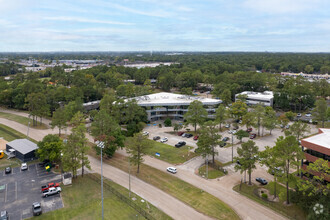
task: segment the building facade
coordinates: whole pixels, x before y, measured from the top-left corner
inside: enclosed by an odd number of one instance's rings
[[[265,106],[271,106],[272,108],[273,104],[274,96],[272,91],[258,92],[245,91],[241,93],[235,95],[235,101],[239,100],[238,99],[238,96],[243,95],[247,96],[246,97],[246,104],[249,105],[254,105],[261,104]]]
[[[163,92],[143,96],[135,97],[130,99],[126,99],[125,101],[129,100],[134,99],[136,100],[138,105],[146,109],[149,121],[165,120],[167,118],[178,120],[184,120],[184,115],[188,110],[190,103],[196,100],[202,102],[205,109],[207,110],[209,118],[215,118],[215,112],[217,108],[222,102],[221,100],[201,97],[170,93]]]
[[[35,152],[38,148],[37,144],[36,144],[29,140],[25,139],[16,139],[16,140],[9,142],[6,145],[6,151],[9,152],[14,152],[15,156],[23,162],[26,162],[37,159],[35,153]]]
[[[306,170],[307,166],[311,163],[315,162],[318,159],[323,159],[327,161],[328,161],[328,165],[330,166],[330,129],[319,128],[319,133],[315,135],[301,140],[301,144],[303,152],[304,152],[305,158],[302,162],[302,169]],[[330,175],[329,177],[325,179],[329,182],[330,182]],[[314,175],[318,175],[316,174],[311,174]]]

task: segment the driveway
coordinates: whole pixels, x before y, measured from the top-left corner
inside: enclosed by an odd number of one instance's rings
[[[44,168],[42,168],[35,164],[30,164],[27,171],[21,171],[19,167],[14,167],[11,174],[5,174],[3,169],[0,174],[0,190],[0,206],[1,211],[6,210],[9,214],[9,218],[14,220],[21,219],[29,218],[33,216],[32,209],[32,203],[37,202],[41,203],[43,213],[55,210],[63,207],[61,195],[57,195],[51,196],[47,198],[42,198],[41,193],[41,186],[46,184],[50,182],[60,182],[61,180],[60,175],[55,174],[46,172]]]

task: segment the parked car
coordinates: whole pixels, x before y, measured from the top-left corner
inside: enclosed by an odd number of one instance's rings
[[[28,169],[27,163],[22,163],[21,166],[21,170],[23,171]]]
[[[9,218],[8,212],[5,210],[3,211],[1,211],[0,216],[0,220],[8,220]]]
[[[242,124],[242,120],[238,120],[240,121],[237,123]]]
[[[174,146],[178,148],[183,146],[187,144],[185,143],[187,142],[181,141],[179,142]]]
[[[184,137],[189,138],[193,136],[193,135],[189,133],[185,133],[181,136]]]
[[[11,173],[11,167],[6,167],[5,170],[5,174],[7,174]]]
[[[230,126],[230,124],[226,124],[225,127],[225,128],[229,128]]]
[[[242,165],[238,159],[236,162],[237,165],[241,166]]]
[[[250,134],[250,137],[248,138],[252,139],[256,138],[256,134],[254,133]]]
[[[285,128],[288,129],[290,128],[290,125],[286,125]]]
[[[310,113],[305,114],[306,117],[311,117],[313,115]]]
[[[181,131],[177,133],[179,137],[180,136],[181,136],[185,133]]]
[[[251,128],[247,128],[246,132],[250,133],[253,129]]]
[[[194,136],[193,140],[198,140],[199,136],[197,135],[198,136]]]
[[[160,136],[156,136],[152,138],[154,139],[152,140],[156,140],[155,141],[160,139]]]
[[[229,137],[225,137],[221,140],[224,142],[227,142],[230,138]]]
[[[49,163],[51,162],[47,159],[45,160],[44,161],[39,163],[39,166],[43,167],[48,163]]]
[[[61,187],[52,187],[42,193],[43,198],[44,197],[47,197],[52,195],[59,194],[61,191]]]
[[[232,129],[232,134],[234,134],[238,131],[235,129],[233,131]]]
[[[161,139],[160,142],[163,143],[168,141],[168,139],[169,138],[165,137]]]
[[[275,169],[270,170],[270,174],[273,175],[274,175],[276,172],[278,176],[282,176],[284,172],[282,172],[284,171],[277,167],[273,168]]]
[[[47,185],[41,186],[41,192],[45,192],[46,191],[50,188],[54,187],[58,187],[61,185],[58,183],[48,183]]]
[[[301,117],[302,115],[303,114],[299,113],[298,112],[297,117]]]
[[[38,216],[42,214],[42,210],[40,202],[34,202],[32,205],[32,211],[34,216]]]
[[[149,136],[149,132],[148,131],[144,131],[143,134],[145,136]]]
[[[258,177],[257,176],[256,181],[262,184],[263,185],[267,185],[268,183],[265,179]]]
[[[167,171],[174,174],[177,173],[177,169],[173,167],[169,167],[168,166]]]
[[[282,124],[279,126],[282,128],[286,127]]]

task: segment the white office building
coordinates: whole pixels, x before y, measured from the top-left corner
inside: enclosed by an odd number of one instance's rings
[[[245,91],[241,93],[235,95],[235,101],[239,99],[237,97],[240,95],[246,95],[246,104],[248,105],[252,105],[261,104],[265,106],[273,106],[273,104],[274,96],[272,91],[258,92]]]
[[[222,101],[221,100],[201,97],[170,93],[164,92],[160,92],[162,93],[157,93],[148,95],[131,98],[136,100],[138,105],[145,108],[148,115],[148,120],[151,121],[163,120],[167,118],[178,120],[183,120],[185,114],[188,110],[190,103],[197,100],[203,103],[205,109],[207,110],[209,118],[214,118],[216,109]],[[130,100],[129,98],[124,101]]]

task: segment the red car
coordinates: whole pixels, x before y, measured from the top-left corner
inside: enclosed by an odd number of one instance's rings
[[[194,136],[193,140],[198,140],[199,136]]]
[[[55,188],[60,186],[60,184],[58,183],[48,183],[47,185],[41,186],[41,191],[43,192],[47,190],[52,187],[56,187]]]
[[[254,129],[250,128],[249,128],[245,131],[249,133]]]
[[[255,133],[251,133],[253,134],[250,134],[250,139],[252,139],[256,138],[256,134]]]
[[[176,133],[179,135],[177,136],[181,136],[185,133],[181,131],[181,132]]]

